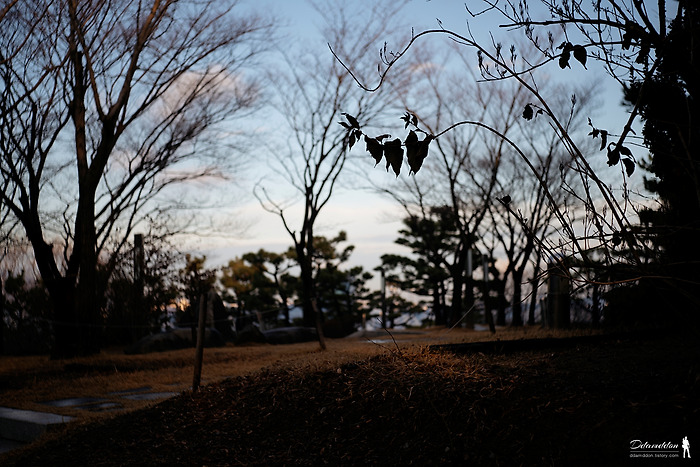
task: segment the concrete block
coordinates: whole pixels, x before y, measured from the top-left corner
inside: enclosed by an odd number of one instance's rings
[[[74,419],[74,417],[60,415],[56,414],[16,409],[4,407],[0,407],[0,438],[5,438],[9,440],[27,442],[32,441],[40,436],[45,432],[57,428]]]

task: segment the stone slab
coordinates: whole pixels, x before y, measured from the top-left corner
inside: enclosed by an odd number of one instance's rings
[[[81,406],[75,407],[82,410],[87,410],[93,412],[109,411],[118,409],[123,408],[122,404],[115,402],[108,401],[106,402],[101,402],[94,404],[89,404]]]
[[[142,387],[129,389],[120,391],[116,391],[108,393],[109,396],[122,396],[137,393],[143,393],[151,390],[152,388],[148,386],[144,386]]]
[[[77,397],[75,398],[71,398],[49,401],[40,402],[43,404],[54,407],[74,407],[97,403],[106,401],[106,399],[89,397]]]
[[[4,407],[0,407],[0,438],[4,438],[15,441],[28,442],[32,441],[47,431],[54,429],[74,419],[74,417],[66,416],[50,413],[16,409]]]
[[[138,393],[121,396],[125,399],[133,400],[137,401],[154,400],[168,398],[178,395],[178,393],[174,392],[159,392],[155,393]]]

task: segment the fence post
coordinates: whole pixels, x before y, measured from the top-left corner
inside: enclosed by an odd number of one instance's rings
[[[326,346],[325,337],[323,333],[321,311],[317,305],[317,302],[315,298],[312,298],[311,302],[312,306],[315,316],[317,335],[319,341],[320,349],[325,351],[327,347]]]
[[[194,393],[198,390],[201,380],[201,376],[203,356],[203,352],[205,333],[205,325],[207,310],[207,295],[202,294],[200,298],[196,348],[193,380],[192,389]]]

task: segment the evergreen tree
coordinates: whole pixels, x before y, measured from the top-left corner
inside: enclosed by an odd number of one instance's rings
[[[667,38],[656,50],[658,58],[656,71],[651,79],[644,82],[634,81],[627,87],[625,97],[631,103],[639,102],[644,123],[643,132],[645,145],[649,148],[650,160],[644,167],[655,177],[645,179],[646,188],[658,196],[659,205],[642,210],[640,220],[648,231],[637,238],[651,238],[656,247],[654,265],[658,270],[656,276],[672,280],[645,280],[661,291],[652,302],[642,298],[647,304],[664,302],[664,308],[685,311],[691,306],[697,309],[700,304],[698,289],[700,282],[700,126],[700,117],[697,104],[700,67],[697,56],[700,42],[700,4],[686,1],[683,11],[671,24]]]

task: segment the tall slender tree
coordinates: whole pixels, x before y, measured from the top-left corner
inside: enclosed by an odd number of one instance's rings
[[[287,48],[281,52],[285,69],[275,71],[272,81],[277,91],[277,107],[292,133],[285,150],[273,150],[273,166],[286,184],[295,190],[294,200],[302,202],[301,215],[293,214],[281,193],[271,192],[270,183],[264,181],[259,184],[256,191],[258,198],[265,209],[279,216],[286,231],[291,237],[300,269],[301,293],[305,326],[314,326],[316,319],[313,304],[316,294],[312,265],[315,254],[314,240],[320,215],[341,183],[350,148],[355,142],[337,122],[353,128],[359,121],[370,120],[385,111],[397,83],[392,83],[371,98],[358,88],[349,73],[327,51],[326,43],[337,44],[339,54],[356,69],[367,69],[369,52],[381,46],[387,36],[393,35],[393,27],[403,2],[374,2],[371,8],[339,1],[314,4],[324,23],[319,35],[319,49],[309,49],[307,40],[303,51]],[[344,116],[342,112],[351,112],[351,117]],[[403,82],[409,77],[399,77]]]

